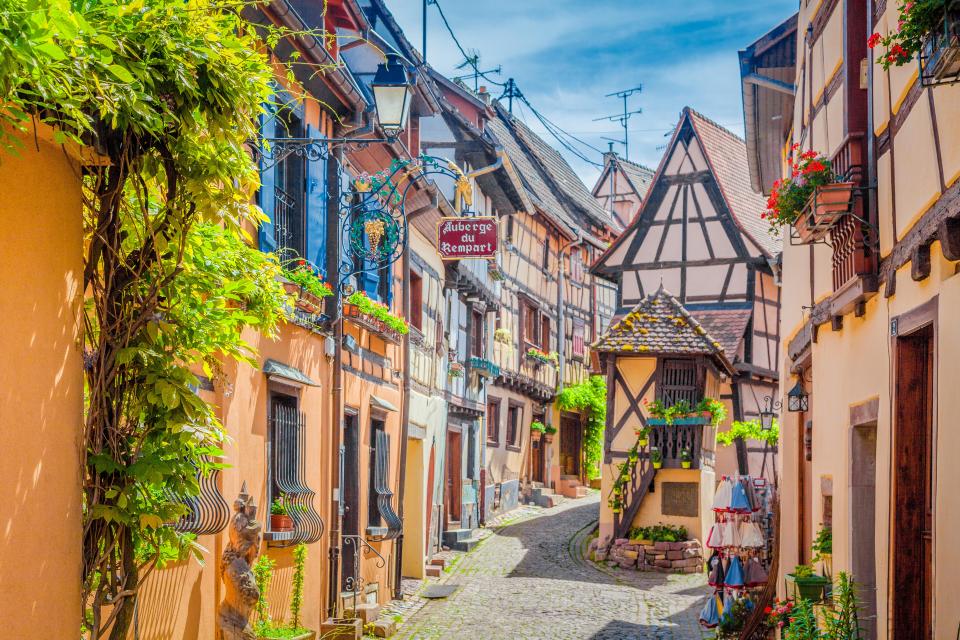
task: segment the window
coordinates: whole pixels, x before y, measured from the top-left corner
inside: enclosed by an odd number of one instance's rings
[[[278,393],[274,393],[270,398],[268,456],[270,463],[270,481],[268,485],[268,508],[276,499],[284,504],[294,522],[294,531],[273,535],[274,539],[282,539],[294,542],[317,542],[323,530],[323,524],[313,505],[314,492],[306,486],[305,451],[306,416],[299,410],[297,397]]]
[[[572,357],[583,359],[585,356],[585,320],[578,318],[574,318],[572,324]]]
[[[535,346],[539,345],[538,334],[538,321],[537,317],[538,313],[537,309],[527,300],[520,299],[521,325],[521,334],[519,343],[521,350],[525,350],[528,345]]]
[[[584,279],[584,265],[582,255],[579,249],[573,249],[570,255],[570,277],[573,282],[582,283]]]
[[[275,194],[274,229],[277,251],[283,261],[306,255],[304,210],[303,201],[305,159],[292,153],[275,166]],[[285,110],[278,114],[278,127],[281,131],[280,135],[294,138],[303,137],[304,133],[302,120],[289,110]]]
[[[663,359],[660,364],[660,378],[657,387],[657,397],[669,406],[681,401],[685,401],[693,405],[702,400],[702,393],[701,386],[698,382],[698,372],[695,360],[679,359]]]
[[[551,341],[550,343],[551,335],[551,321],[549,317],[543,314],[540,314],[540,336],[539,345],[542,351],[550,352]]]
[[[495,398],[488,398],[487,408],[486,425],[487,440],[489,443],[496,444],[499,442],[499,422],[500,400]]]
[[[518,405],[512,405],[508,408],[507,421],[507,432],[506,445],[514,447],[519,447],[520,426],[522,407]]]
[[[549,259],[550,253],[549,238],[544,240],[543,249],[543,255],[542,266],[545,272],[549,269]]]
[[[471,320],[471,355],[481,359],[484,355],[484,314],[477,311],[472,311]]]
[[[415,272],[411,272],[409,285],[410,295],[410,316],[409,321],[411,325],[417,329],[422,331],[423,327],[423,298],[422,294],[423,284],[423,280],[421,276]]]

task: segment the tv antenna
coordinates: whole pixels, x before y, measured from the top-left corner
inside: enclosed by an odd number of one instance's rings
[[[487,70],[481,70],[479,65],[480,61],[480,54],[476,51],[471,51],[470,53],[461,64],[454,67],[457,69],[471,69],[473,72],[453,77],[452,80],[457,81],[463,81],[469,79],[473,79],[474,89],[474,93],[477,93],[479,89],[479,78],[483,77],[487,74],[493,74],[500,75],[503,67],[499,65],[495,68]]]
[[[628,122],[633,115],[642,114],[642,109],[630,111],[628,105],[628,98],[634,94],[642,91],[642,84],[635,87],[607,94],[605,97],[614,97],[621,98],[623,102],[623,109],[622,113],[596,118],[593,121],[598,121],[605,120],[620,123],[624,130],[624,136],[623,140],[615,140],[613,141],[624,145],[624,155],[625,159],[629,160],[629,145]]]

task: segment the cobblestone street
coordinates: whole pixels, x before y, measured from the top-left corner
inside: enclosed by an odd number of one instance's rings
[[[498,528],[470,553],[465,555],[443,574],[439,582],[460,587],[451,597],[427,602],[402,625],[396,637],[411,640],[469,638],[486,639],[665,639],[702,638],[696,619],[707,592],[704,574],[674,575],[634,572],[598,566],[584,557],[586,545],[598,513],[599,495],[593,492],[588,498],[566,502],[554,508],[525,513],[519,520]]]

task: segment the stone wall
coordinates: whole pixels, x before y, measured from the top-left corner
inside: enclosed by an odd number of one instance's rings
[[[604,562],[624,568],[646,571],[653,571],[665,573],[698,573],[704,571],[704,562],[701,544],[696,540],[681,542],[658,542],[622,539],[615,540],[609,549],[604,549],[596,538],[590,542],[589,552],[591,559],[597,562]]]

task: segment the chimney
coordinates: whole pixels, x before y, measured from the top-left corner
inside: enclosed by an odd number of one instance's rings
[[[490,105],[491,100],[491,96],[488,92],[486,86],[480,86],[477,93],[478,98],[484,102],[485,104]]]

